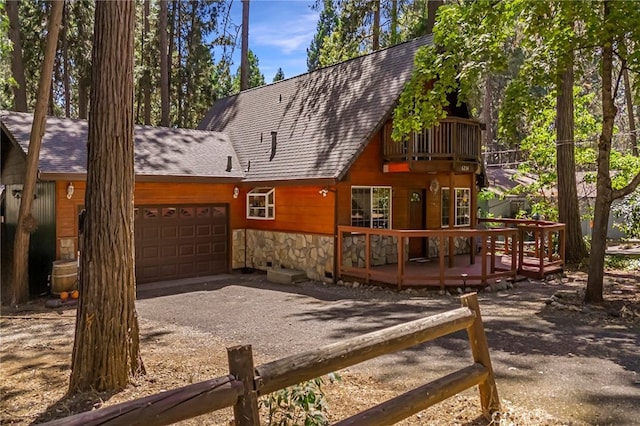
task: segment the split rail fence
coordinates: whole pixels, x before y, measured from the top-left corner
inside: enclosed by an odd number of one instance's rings
[[[251,345],[228,348],[229,375],[112,406],[52,421],[47,426],[133,425],[158,426],[181,421],[228,407],[233,407],[236,426],[259,426],[258,397],[383,355],[399,351],[462,330],[467,331],[474,363],[341,421],[336,425],[391,425],[469,388],[478,385],[482,412],[486,416],[501,410],[486,338],[476,294],[472,293],[461,297],[463,307],[355,337],[254,367]]]

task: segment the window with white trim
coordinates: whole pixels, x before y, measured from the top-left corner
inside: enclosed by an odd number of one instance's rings
[[[273,220],[275,217],[275,188],[267,187],[261,187],[253,189],[247,193],[247,219]]]
[[[352,204],[351,215],[351,225],[370,228],[387,229],[391,229],[391,187],[354,187],[352,189],[351,206]]]
[[[455,196],[454,205],[454,217],[455,219],[454,226],[468,226],[470,223],[470,188],[455,188],[454,191]],[[451,194],[450,188],[441,188],[441,216],[442,220],[441,223],[442,227],[448,227],[449,225],[451,216],[449,206]]]

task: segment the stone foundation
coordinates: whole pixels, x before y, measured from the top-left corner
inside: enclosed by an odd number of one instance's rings
[[[469,238],[458,237],[454,237],[454,255],[465,254],[470,253]],[[428,238],[428,257],[431,258],[439,257],[439,245],[440,243],[438,238]],[[448,256],[449,252],[449,238],[444,238],[444,246],[445,256]]]
[[[398,260],[398,252],[397,247],[398,241],[396,237],[373,235],[371,237],[370,258],[370,266],[378,266],[388,264],[397,264]],[[345,267],[365,268],[365,235],[352,235],[344,237],[342,242],[343,246],[342,262]],[[405,261],[408,260],[408,238],[405,242]]]
[[[232,265],[234,269],[245,267],[264,270],[271,268],[284,268],[304,271],[309,279],[331,282],[334,270],[334,236],[311,234],[290,233],[247,229],[235,229],[233,233],[233,256]],[[246,252],[246,265],[245,262],[245,250]]]

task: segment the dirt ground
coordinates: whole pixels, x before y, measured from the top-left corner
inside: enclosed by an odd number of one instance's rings
[[[225,347],[230,342],[224,336],[165,320],[149,319],[142,315],[140,320],[142,356],[148,373],[116,395],[86,394],[70,398],[65,397],[69,378],[75,319],[75,309],[71,307],[45,308],[42,299],[16,309],[3,311],[0,322],[1,349],[0,354],[0,424],[24,425],[44,422],[79,412],[111,405],[227,374],[227,359]],[[576,271],[551,281],[516,284],[517,290],[526,294],[528,284],[546,289],[549,297],[527,308],[553,319],[555,324],[569,323],[599,328],[605,337],[610,329],[612,341],[621,330],[637,337],[640,330],[640,272],[608,271],[606,279],[604,305],[582,306],[581,295],[586,277],[584,273]],[[632,422],[591,414],[598,409],[596,400],[592,405],[580,403],[566,408],[567,416],[558,415],[559,410],[549,410],[521,398],[515,401],[501,393],[502,412],[500,422],[481,418],[477,390],[471,389],[403,421],[401,425],[533,425],[632,424]],[[408,390],[412,384],[396,380],[389,380],[373,371],[364,369],[347,369],[341,372],[342,380],[333,384],[327,383],[324,388],[329,406],[330,421],[337,421]],[[356,289],[332,286],[331,291],[341,293],[344,298],[355,292],[375,292],[378,298],[388,298],[392,300],[436,297],[433,293],[384,291],[368,288]],[[229,425],[234,414],[228,409],[180,423],[186,425]],[[508,367],[511,382],[528,387],[535,371],[529,370],[519,375],[516,366]],[[496,304],[488,314],[493,318],[504,318],[518,314],[512,304]],[[563,352],[577,354],[562,357],[560,368],[573,369],[572,363],[580,362],[580,348],[572,347]],[[515,354],[536,353],[544,343],[531,338],[529,348],[510,347],[508,352]],[[536,388],[530,389],[532,401],[539,394],[562,392],[562,388],[540,389],[537,383]],[[636,389],[640,384],[640,374],[635,363],[626,361],[634,371]],[[271,360],[270,354],[255,352],[257,364]],[[509,341],[504,333],[502,346],[520,345],[523,340]],[[515,289],[508,289],[486,297],[507,297]],[[619,376],[611,374],[611,385],[615,386]],[[563,346],[560,334],[552,345]],[[594,337],[585,333],[584,340]],[[572,383],[564,384],[570,390]],[[488,325],[489,334],[494,326]]]

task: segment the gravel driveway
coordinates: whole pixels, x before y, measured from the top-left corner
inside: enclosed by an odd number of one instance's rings
[[[559,289],[570,288],[568,284],[524,281],[513,289],[497,293],[481,293],[479,297],[500,397],[522,407],[541,409],[569,423],[640,425],[640,334],[637,325],[593,320],[590,315],[553,309],[544,302]],[[250,344],[257,359],[267,361],[382,328],[459,307],[458,297],[408,293],[377,289],[350,288],[311,282],[283,285],[268,283],[263,273],[209,277],[205,281],[140,286],[137,307],[140,318],[155,322],[190,327],[215,336],[227,345]],[[386,380],[409,381],[415,386],[469,364],[471,357],[466,333],[462,332],[396,354],[383,357],[353,368]]]

